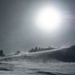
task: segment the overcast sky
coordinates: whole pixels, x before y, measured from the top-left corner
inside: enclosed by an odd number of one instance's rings
[[[26,51],[37,46],[38,47],[49,47],[47,46],[61,47],[75,44],[75,18],[74,20],[75,12],[75,1],[73,0],[0,0],[0,49],[3,49],[5,53],[6,52],[11,52],[19,50],[24,50]],[[64,12],[70,15],[70,19],[65,19],[62,25],[63,25],[62,28],[61,28],[59,33],[56,33],[56,37],[55,35],[54,37],[49,34],[49,36],[47,33],[47,35],[42,32],[38,29],[34,23],[34,15],[39,8],[43,5],[45,5],[45,3],[48,4],[46,3],[50,4],[48,3],[52,4],[51,3],[58,6],[61,10],[64,14]]]

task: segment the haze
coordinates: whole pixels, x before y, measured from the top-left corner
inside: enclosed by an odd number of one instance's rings
[[[69,46],[75,44],[75,17],[74,19],[75,15],[75,8],[74,10],[75,5],[75,1],[73,0],[68,0],[70,1],[66,0],[0,0],[0,49],[3,49],[5,53],[11,52],[19,50],[28,51],[28,50],[37,46],[38,47],[47,47],[52,46],[57,47],[61,47],[65,46],[63,47]],[[46,34],[38,28],[35,24],[35,20],[34,16],[41,7],[45,5],[50,5],[48,4],[52,4],[56,6],[57,6],[64,15],[65,19],[63,19],[63,23],[61,25],[60,29],[55,33],[48,33]]]

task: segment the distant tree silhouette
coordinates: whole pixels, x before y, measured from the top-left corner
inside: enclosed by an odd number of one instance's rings
[[[29,49],[29,52],[34,52],[34,51],[33,47],[30,51]]]
[[[38,50],[37,46],[36,48],[35,46],[35,52]]]
[[[0,56],[5,56],[2,49],[1,51],[0,49]]]
[[[34,49],[33,47],[30,51],[29,49],[29,52],[33,52],[42,51],[55,49],[56,48],[50,47],[46,48],[42,48],[38,47],[40,48],[36,47]]]

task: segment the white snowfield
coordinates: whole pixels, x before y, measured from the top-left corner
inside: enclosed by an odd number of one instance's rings
[[[63,62],[58,62],[60,61],[56,62],[55,58],[53,61],[53,58],[51,59],[50,55],[54,55],[58,53],[57,52],[63,51],[63,49],[55,49],[53,50],[42,51],[36,52],[30,52],[32,53],[28,52],[22,52],[16,55],[12,55],[1,58],[0,65],[0,75],[75,75],[75,63],[71,63],[65,62],[67,63]],[[43,59],[52,60],[48,62],[42,62],[45,60]],[[16,61],[18,60],[17,59],[22,59],[20,60]],[[15,59],[13,59],[14,57]]]
[[[51,62],[46,63],[43,63],[39,62],[41,63],[32,62],[24,61],[26,60],[20,61],[15,61],[17,60],[13,61],[4,61],[6,62],[2,61],[1,63],[3,64],[0,64],[0,75],[75,75],[75,63],[66,63],[60,62],[61,63],[54,62],[49,63]]]

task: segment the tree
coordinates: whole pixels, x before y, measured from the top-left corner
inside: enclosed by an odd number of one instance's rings
[[[0,49],[0,56],[5,56],[2,49],[1,51]]]

